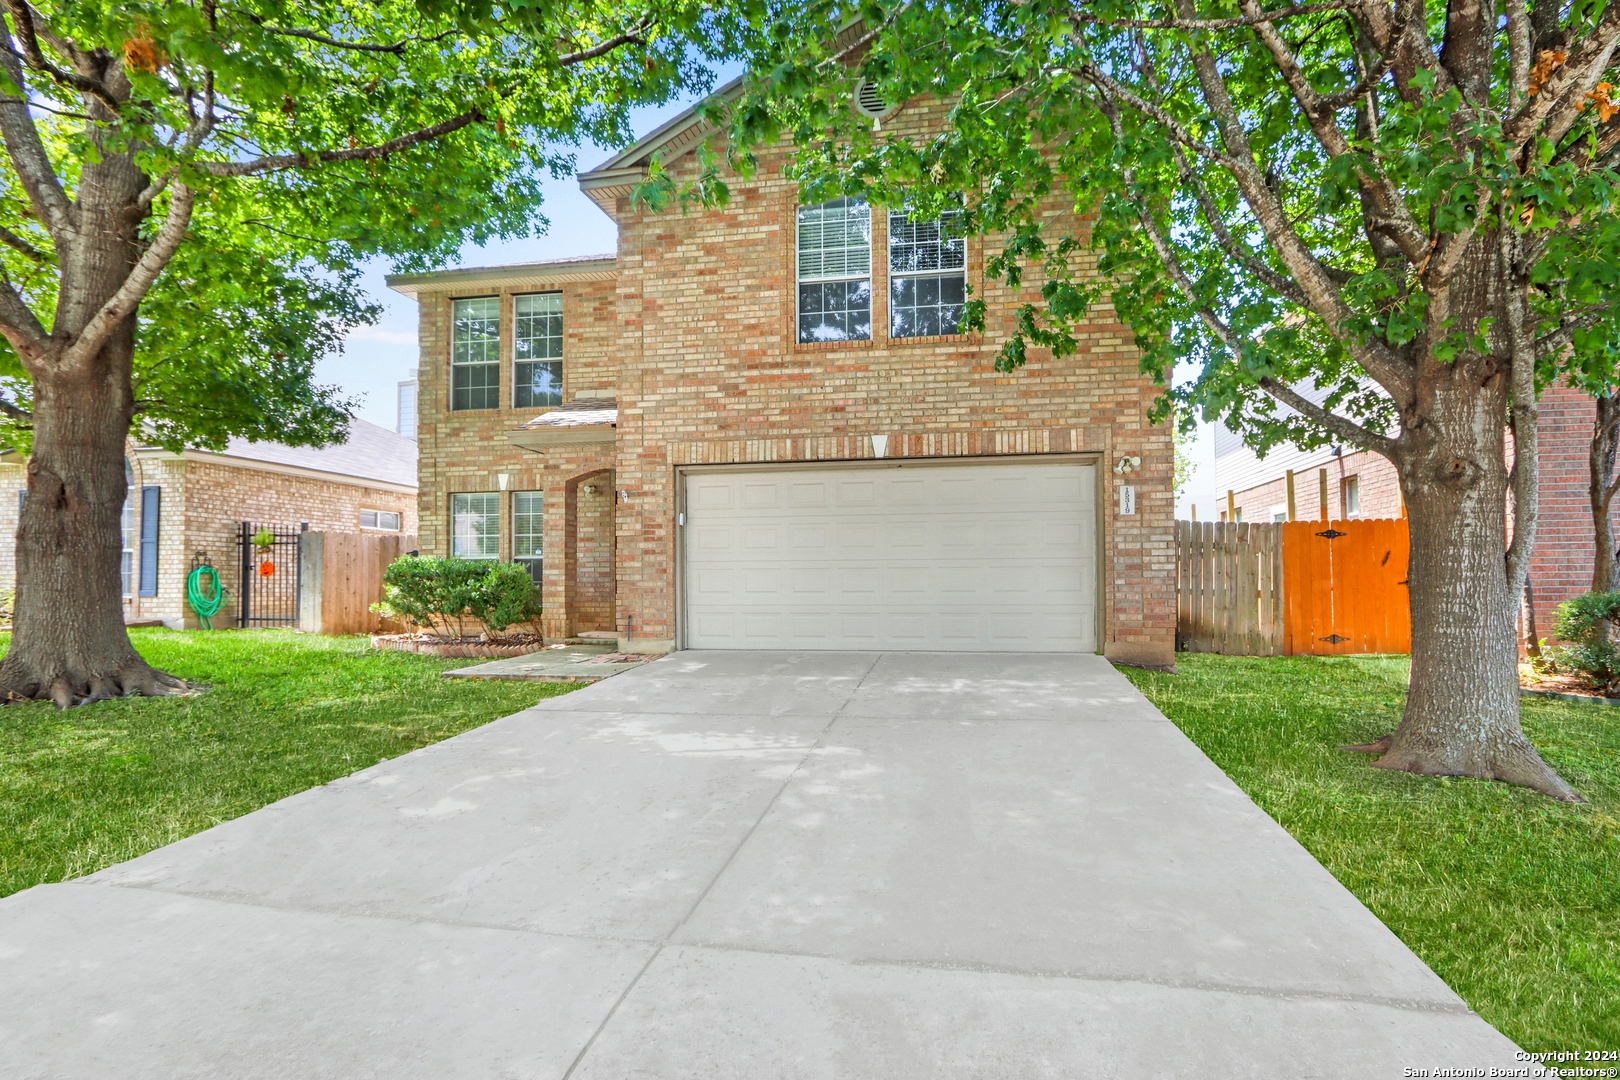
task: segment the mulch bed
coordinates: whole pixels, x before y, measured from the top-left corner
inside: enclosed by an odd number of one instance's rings
[[[519,656],[543,650],[547,647],[542,637],[536,634],[520,633],[490,636],[451,638],[420,634],[372,635],[371,642],[373,648],[409,652],[446,658],[483,658],[494,659]]]
[[[1620,697],[1611,696],[1594,688],[1585,680],[1578,676],[1566,674],[1539,675],[1525,672],[1521,665],[1520,689],[1539,696],[1550,696],[1568,699],[1584,699],[1601,703],[1620,704]]]

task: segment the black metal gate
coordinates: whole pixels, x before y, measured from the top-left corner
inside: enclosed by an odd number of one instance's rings
[[[257,626],[296,626],[299,618],[300,532],[297,528],[266,525],[243,521],[238,538],[240,578],[238,626],[243,628]]]

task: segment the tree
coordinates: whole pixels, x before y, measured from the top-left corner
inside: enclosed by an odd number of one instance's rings
[[[1565,800],[1579,798],[1541,759],[1520,729],[1515,620],[1537,522],[1537,383],[1615,340],[1612,289],[1620,236],[1614,209],[1620,128],[1609,72],[1620,27],[1620,7],[1504,0],[1503,16],[1479,0],[1452,0],[1442,12],[1415,0],[1324,0],[1265,8],[1256,0],[1146,4],[1104,0],[871,0],[860,5],[861,29],[839,35],[838,6],[827,0],[788,8],[752,52],[753,91],[714,116],[728,123],[730,163],[750,168],[749,147],[787,132],[799,150],[792,168],[807,199],[853,193],[929,215],[957,205],[964,230],[1002,239],[986,272],[1017,286],[1028,268],[1041,272],[1040,298],[1024,306],[999,361],[1012,370],[1033,346],[1068,354],[1077,318],[1106,297],[1134,329],[1146,370],[1168,386],[1160,408],[1223,421],[1256,448],[1344,442],[1385,455],[1397,468],[1411,524],[1412,673],[1403,717],[1393,734],[1373,745],[1379,768],[1507,780]],[[853,113],[849,98],[857,75],[894,103],[929,93],[951,102],[940,127],[923,140],[897,139]],[[1088,236],[1051,235],[1044,211],[1065,204],[1092,216]],[[1197,379],[1169,387],[1177,362],[1197,363]],[[983,327],[983,303],[969,306],[964,325]]]
[[[9,700],[46,697],[63,706],[125,693],[169,693],[179,682],[151,668],[133,651],[123,627],[119,593],[119,514],[126,495],[122,451],[133,421],[165,445],[219,446],[231,434],[317,444],[342,436],[348,405],[331,389],[311,385],[312,362],[352,324],[373,316],[353,287],[357,261],[380,254],[414,268],[445,260],[463,243],[539,229],[540,177],[572,170],[571,145],[625,141],[628,108],[708,84],[702,57],[727,47],[725,29],[702,4],[680,0],[516,0],[203,0],[112,5],[85,0],[0,0],[0,131],[8,156],[0,214],[0,331],[9,347],[0,356],[0,438],[30,448],[29,485],[17,538],[18,582],[12,648],[0,665],[0,692]]]

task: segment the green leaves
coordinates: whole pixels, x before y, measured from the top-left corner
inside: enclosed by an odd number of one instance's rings
[[[378,310],[360,299],[356,267],[380,256],[403,270],[431,270],[453,259],[465,244],[541,233],[542,180],[575,170],[574,149],[586,143],[620,144],[630,140],[629,110],[710,85],[706,60],[726,54],[757,4],[719,12],[696,0],[515,0],[242,0],[201,6],[157,0],[45,0],[36,16],[55,36],[115,58],[134,90],[113,119],[90,122],[75,97],[45,73],[24,69],[34,120],[57,180],[73,200],[85,169],[116,154],[130,154],[147,178],[190,185],[199,194],[185,243],[140,310],[135,378],[140,424],[164,445],[220,446],[230,434],[319,443],[341,436],[350,404],[334,390],[312,384],[314,362]],[[16,167],[0,171],[0,223],[18,242],[0,248],[0,266],[48,329],[62,288],[52,240],[36,218]],[[29,399],[28,376],[6,346],[0,345],[0,390],[19,403]],[[0,441],[26,446],[27,424],[0,418]],[[158,194],[143,232],[149,241],[167,207],[167,194]]]
[[[1105,296],[1133,332],[1145,372],[1168,388],[1158,413],[1221,419],[1261,450],[1284,440],[1315,444],[1329,437],[1259,389],[1271,377],[1338,406],[1372,433],[1390,431],[1397,419],[1377,379],[1399,384],[1393,374],[1505,348],[1501,322],[1452,326],[1450,298],[1437,302],[1430,258],[1446,238],[1486,235],[1503,226],[1524,237],[1533,338],[1564,335],[1571,350],[1544,362],[1541,383],[1557,374],[1612,372],[1617,336],[1611,305],[1620,259],[1613,161],[1594,160],[1601,126],[1595,109],[1582,110],[1570,129],[1521,147],[1506,136],[1508,59],[1505,29],[1494,38],[1489,101],[1465,98],[1458,72],[1419,52],[1397,65],[1342,11],[1289,18],[1274,25],[1296,71],[1290,75],[1257,29],[1144,29],[1110,21],[1172,18],[1181,9],[1104,0],[1080,9],[1058,0],[879,1],[861,6],[867,50],[835,59],[828,35],[844,9],[827,0],[784,6],[769,33],[751,41],[754,82],[731,113],[730,144],[748,146],[789,131],[798,153],[789,170],[807,201],[858,193],[878,204],[927,206],[959,201],[966,227],[985,236],[985,275],[1011,289],[1027,289],[997,359],[1000,370],[1016,369],[1040,350],[1067,356],[1083,321]],[[847,105],[856,76],[875,81],[888,101],[940,100],[946,107],[910,135],[899,122],[877,131]],[[1208,48],[1232,109],[1207,93],[1194,62]],[[1321,97],[1340,95],[1313,120],[1288,81],[1295,77]],[[1565,39],[1589,32],[1598,16],[1584,8],[1562,14]],[[1198,19],[1240,14],[1225,2],[1198,6]],[[970,326],[984,327],[985,309],[969,307]],[[1250,165],[1264,183],[1238,175]]]

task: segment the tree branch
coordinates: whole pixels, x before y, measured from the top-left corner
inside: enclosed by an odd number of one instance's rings
[[[1259,281],[1283,297],[1303,307],[1309,306],[1304,294],[1296,282],[1266,265],[1232,235],[1219,208],[1214,201],[1202,179],[1191,167],[1180,147],[1176,147],[1175,152],[1183,181],[1191,187],[1216,240],[1231,259],[1240,265]]]
[[[336,48],[361,52],[403,55],[408,44],[432,44],[452,35],[456,31],[450,30],[426,38],[412,37],[398,42],[382,45],[346,41],[308,30],[270,26],[260,16],[248,15],[249,19],[270,34],[302,39]]]
[[[481,110],[472,110],[452,118],[377,145],[344,149],[268,156],[240,162],[196,162],[193,167],[207,175],[217,177],[240,177],[290,169],[310,168],[318,164],[380,159],[417,145],[428,142],[483,120],[485,116]]]
[[[1304,112],[1313,132],[1330,157],[1339,157],[1352,152],[1351,144],[1334,122],[1334,111],[1327,101],[1310,83],[1293,52],[1274,25],[1256,18],[1255,33],[1271,53],[1276,66]],[[1388,179],[1375,166],[1371,169],[1356,169],[1357,180],[1369,197],[1387,232],[1410,261],[1416,264],[1427,257],[1430,245],[1427,235],[1412,216],[1404,200]],[[1240,11],[1257,12],[1257,0],[1240,0]]]
[[[25,303],[8,277],[0,271],[0,334],[4,335],[26,367],[48,349],[48,334],[30,307]]]
[[[606,54],[625,44],[643,41],[643,36],[657,23],[651,16],[643,18],[636,26],[627,31],[604,40],[596,45],[575,52],[562,55],[558,59],[559,66],[568,67]]]
[[[24,238],[4,226],[0,226],[0,242],[39,264],[46,264],[50,258]]]
[[[1296,5],[1264,12],[1246,13],[1243,17],[1211,19],[1186,18],[1166,19],[1108,19],[1076,13],[1070,19],[1083,24],[1122,29],[1163,29],[1188,31],[1234,29],[1322,12],[1343,10],[1370,5],[1374,0],[1327,0],[1323,2]]]
[[[1597,82],[1620,35],[1620,5],[1607,8],[1597,25],[1587,37],[1571,49],[1569,58],[1552,73],[1536,94],[1530,98],[1504,126],[1504,136],[1513,145],[1525,146],[1541,130],[1546,119],[1569,97],[1575,98],[1567,106],[1579,103]]]
[[[47,74],[58,84],[98,100],[115,114],[121,110],[122,104],[101,81],[74,71],[69,71],[51,63],[45,56],[39,46],[35,17],[38,13],[24,0],[0,0],[0,7],[10,14],[18,36],[21,49],[20,55],[29,67]]]
[[[0,83],[0,134],[4,139],[16,176],[27,194],[36,218],[43,223],[55,239],[63,240],[74,231],[71,207],[31,117],[20,63],[10,48],[10,33],[0,19],[0,75],[16,88]]]
[[[1510,58],[1509,67],[1509,112],[1517,112],[1528,98],[1533,49],[1530,22],[1524,0],[1505,0]]]
[[[1539,504],[1539,406],[1536,398],[1534,346],[1527,329],[1525,296],[1522,282],[1514,282],[1518,287],[1511,290],[1503,305],[1511,358],[1510,376],[1512,428],[1515,453],[1513,471],[1514,519],[1513,538],[1506,554],[1506,569],[1510,596],[1522,595],[1536,533]],[[1504,267],[1514,265],[1513,250],[1517,235],[1509,219],[1500,223],[1500,242]],[[1509,212],[1504,208],[1502,218]]]
[[[98,352],[120,323],[133,314],[181,243],[189,226],[194,200],[194,191],[184,183],[172,184],[168,213],[153,240],[117,291],[89,321],[63,353],[60,362],[63,367],[77,366],[87,361]]]
[[[1346,340],[1340,328],[1355,317],[1336,284],[1290,222],[1280,200],[1261,173],[1236,108],[1215,59],[1206,47],[1192,50],[1193,66],[1205,103],[1214,116],[1229,154],[1219,159],[1233,177],[1271,245],[1306,296],[1309,306],[1344,344],[1364,370],[1398,400],[1411,398],[1411,367],[1381,343],[1371,339]],[[1183,15],[1191,10],[1192,0],[1176,0]]]

